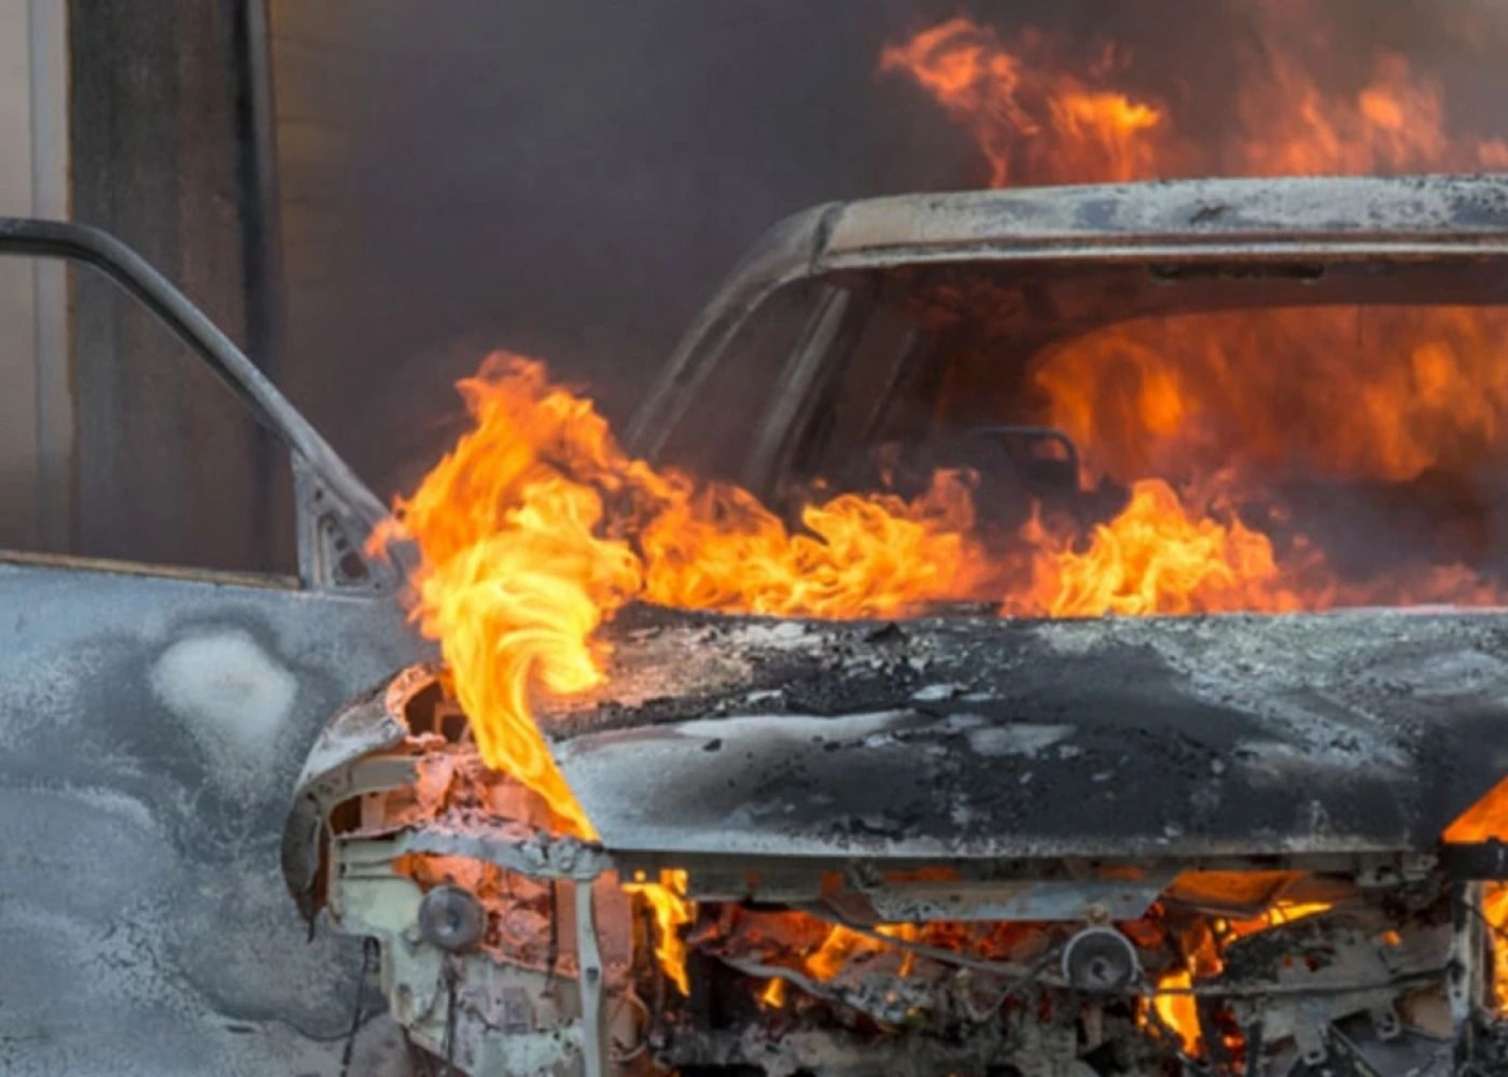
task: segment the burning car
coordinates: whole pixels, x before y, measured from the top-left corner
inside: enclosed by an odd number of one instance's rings
[[[390,1010],[428,1054],[465,1073],[1164,1075],[1453,1074],[1498,1072],[1508,1061],[1500,1018],[1508,815],[1508,666],[1501,521],[1508,504],[1508,180],[1433,177],[1183,182],[908,196],[818,207],[778,225],[750,252],[691,328],[620,445],[588,403],[521,359],[498,358],[464,388],[476,424],[380,536],[418,547],[412,606],[445,663],[407,668],[332,718],[305,765],[284,837],[284,874],[305,915],[375,941]]]

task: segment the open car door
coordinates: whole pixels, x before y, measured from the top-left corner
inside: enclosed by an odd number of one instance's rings
[[[393,594],[402,574],[361,551],[383,506],[231,341],[136,254],[101,232],[69,224],[0,218],[0,254],[63,258],[91,264],[145,304],[202,359],[292,453],[299,557],[297,578],[258,577],[0,551],[0,810],[9,823],[0,845],[0,1069],[11,1075],[338,1074],[360,985],[362,945],[329,934],[309,940],[279,877],[278,843],[291,785],[323,719],[344,700],[427,651],[405,624]],[[379,1072],[370,1058],[360,1072]]]

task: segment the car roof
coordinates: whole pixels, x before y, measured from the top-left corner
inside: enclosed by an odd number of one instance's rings
[[[1215,246],[1232,239],[1245,251],[1265,240],[1286,246],[1296,241],[1317,244],[1394,240],[1424,243],[1437,239],[1500,238],[1508,234],[1508,175],[1461,176],[1216,179],[898,196],[846,203],[828,211],[825,234],[820,235],[811,262],[818,271],[855,264],[899,264],[940,259],[989,258],[1024,248],[1069,249],[1089,239],[1102,254],[1107,240],[1140,250],[1175,240],[1181,247],[1192,241]]]
[[[1508,175],[1485,174],[1460,176],[1355,177],[1293,177],[1250,179],[1200,179],[1119,184],[908,194],[815,206],[776,223],[750,248],[686,332],[629,426],[625,440],[633,452],[653,457],[714,355],[769,294],[794,281],[845,270],[882,269],[933,263],[1000,263],[1029,260],[1132,260],[1163,257],[1253,259],[1376,257],[1420,258],[1508,253]]]

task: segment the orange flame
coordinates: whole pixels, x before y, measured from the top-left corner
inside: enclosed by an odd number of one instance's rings
[[[1499,1016],[1508,1015],[1508,933],[1508,895],[1508,885],[1500,881],[1484,884],[1482,892],[1482,917],[1492,932],[1491,944],[1493,989],[1492,1002]]]
[[[1375,57],[1371,80],[1352,95],[1325,95],[1318,89],[1311,75],[1280,53],[1272,53],[1264,74],[1243,85],[1237,109],[1245,133],[1220,151],[1223,166],[1219,171],[1258,175],[1401,173],[1426,169],[1466,169],[1495,167],[1504,147],[1501,140],[1455,139],[1446,132],[1443,95],[1437,81],[1415,73],[1405,57],[1384,51]]]
[[[785,981],[777,977],[769,980],[758,996],[758,1000],[761,1006],[770,1009],[778,1009],[784,1007],[787,992]]]
[[[1349,478],[1409,480],[1434,467],[1460,471],[1506,443],[1508,431],[1508,311],[1473,308],[1345,308],[1182,314],[1175,318],[1136,319],[1093,331],[1044,352],[1031,371],[1032,382],[1048,401],[1044,420],[1063,429],[1079,446],[1090,475],[1107,474],[1126,482],[1147,475],[1209,474],[1221,468],[1271,478],[1308,471]]]
[[[1033,29],[1008,42],[991,27],[958,15],[881,51],[879,71],[908,76],[938,103],[953,122],[968,132],[990,167],[990,184],[1122,181],[1180,175],[1301,175],[1400,172],[1428,169],[1502,168],[1508,159],[1508,141],[1451,137],[1447,134],[1443,94],[1437,81],[1417,74],[1402,55],[1378,53],[1370,80],[1352,94],[1324,94],[1308,71],[1281,51],[1264,52],[1258,65],[1241,80],[1235,103],[1235,122],[1224,125],[1224,138],[1193,141],[1182,137],[1168,104],[1118,88],[1113,81],[1131,66],[1130,54],[1112,46],[1076,73],[1054,58],[1059,43]]]
[[[667,505],[638,535],[647,566],[643,598],[661,605],[765,614],[846,617],[885,617],[937,601],[967,597],[974,592],[986,556],[968,537],[973,521],[972,500],[958,475],[939,471],[928,491],[911,503],[894,496],[844,494],[801,510],[801,522],[810,534],[792,534],[782,521],[743,489],[713,485]]]
[[[1164,974],[1158,979],[1157,990],[1152,997],[1152,1004],[1160,1021],[1178,1037],[1182,1051],[1190,1057],[1197,1057],[1202,1053],[1203,1041],[1195,996],[1190,993],[1194,979],[1188,970],[1176,970]]]
[[[624,454],[590,401],[550,383],[541,364],[499,353],[460,386],[475,423],[376,536],[379,543],[403,536],[417,542],[422,561],[413,579],[413,609],[423,631],[438,641],[484,760],[540,794],[572,832],[589,837],[593,830],[552,761],[529,704],[532,692],[572,693],[599,683],[605,651],[592,635],[622,605],[637,598],[682,607],[828,617],[896,616],[951,600],[995,601],[1007,613],[1083,616],[1324,607],[1342,599],[1396,595],[1396,580],[1351,596],[1332,586],[1318,554],[1298,544],[1285,562],[1268,539],[1226,507],[1220,481],[1205,483],[1213,493],[1190,497],[1163,480],[1136,481],[1125,509],[1082,539],[1032,519],[1009,550],[990,547],[975,533],[971,488],[961,475],[940,471],[923,494],[910,501],[888,494],[841,494],[801,510],[805,532],[794,532],[746,491],[652,468]],[[1414,598],[1434,593],[1485,601],[1469,577],[1445,571],[1420,582]]]
[[[1007,598],[1005,612],[1044,607],[1052,617],[1075,617],[1252,609],[1283,610],[1300,608],[1300,598],[1284,587],[1269,538],[1244,526],[1233,514],[1228,525],[1209,517],[1192,518],[1172,487],[1160,479],[1145,479],[1134,484],[1130,502],[1114,520],[1094,527],[1088,548],[1079,553],[1072,543],[1049,537],[1036,521],[1028,525],[1029,535],[1041,548],[1034,560],[1034,584],[1023,608],[1021,598]]]
[[[1004,186],[1023,175],[1053,174],[1092,176],[1108,180],[1127,180],[1152,176],[1164,152],[1159,142],[1164,116],[1161,108],[1111,88],[1096,87],[1071,73],[1048,71],[1025,56],[1043,43],[1039,35],[1028,35],[1022,51],[1009,50],[993,31],[961,15],[923,31],[907,42],[884,49],[880,59],[881,72],[906,72],[943,106],[954,121],[970,131],[991,167],[991,186]],[[1114,65],[1114,53],[1107,55],[1105,67]]]
[[[1508,841],[1508,777],[1504,777],[1477,801],[1469,807],[1448,826],[1442,836],[1443,841],[1454,844],[1474,844],[1492,841]]]
[[[624,891],[642,896],[649,905],[655,920],[656,929],[655,950],[660,966],[683,995],[689,994],[689,979],[686,966],[687,948],[679,929],[695,920],[696,904],[686,899],[687,875],[686,871],[666,870],[660,872],[659,882],[646,882],[641,878],[622,884]]]
[[[1454,820],[1443,833],[1442,841],[1453,844],[1473,844],[1508,840],[1508,778],[1504,778]],[[1483,883],[1480,911],[1484,922],[1491,932],[1490,949],[1492,956],[1493,1004],[1498,1014],[1508,1016],[1508,884],[1501,882]]]
[[[832,979],[856,954],[879,951],[884,944],[871,936],[854,931],[841,925],[834,925],[818,948],[806,957],[805,966],[808,972],[820,981]]]
[[[820,945],[803,959],[806,971],[819,981],[831,980],[855,957],[861,954],[876,953],[886,949],[888,945],[883,939],[840,925],[833,925]],[[915,924],[880,924],[874,928],[878,934],[904,941],[914,941],[919,933]],[[901,975],[908,974],[915,955],[908,953],[902,958]]]
[[[567,471],[610,476],[618,460],[605,423],[586,402],[548,384],[541,367],[492,358],[475,377],[458,384],[476,424],[426,477],[413,497],[396,501],[394,522],[373,536],[376,545],[404,536],[417,542],[423,561],[413,579],[416,612],[423,633],[439,640],[459,700],[469,718],[482,760],[539,793],[574,833],[591,838],[594,830],[556,768],[530,713],[529,693],[538,685],[556,692],[580,691],[601,678],[588,640],[604,618],[640,588],[638,561],[624,542],[600,536],[604,507],[597,487],[568,478]]]
[[[1427,490],[1464,514],[1435,532],[1463,560],[1484,544],[1487,524],[1462,476],[1508,448],[1508,312],[1494,309],[1430,307],[1240,311],[1135,319],[1074,336],[1036,356],[1027,376],[1042,406],[1030,420],[1061,428],[1079,446],[1085,485],[1106,477],[1131,487],[1132,499],[1120,516],[1083,537],[1033,521],[1024,537],[1033,550],[1030,591],[1007,593],[1002,612],[1062,616],[1247,609],[1318,609],[1340,604],[1499,601],[1499,590],[1458,562],[1399,571],[1392,580],[1341,583],[1305,535],[1293,534],[1283,549],[1233,510],[1241,492],[1268,494],[1286,478],[1434,482]],[[883,49],[878,69],[913,80],[971,138],[990,167],[990,184],[1113,181],[1171,175],[1351,173],[1504,166],[1508,141],[1450,136],[1441,86],[1396,54],[1379,53],[1369,78],[1353,93],[1323,92],[1306,67],[1281,50],[1263,51],[1235,91],[1235,113],[1215,138],[1185,139],[1178,106],[1127,87],[1134,57],[1113,45],[1074,69],[1060,61],[1066,44],[1032,29],[1008,39],[986,24],[958,15]],[[1276,37],[1292,13],[1262,12],[1263,32]]]
[[[499,353],[460,386],[474,424],[372,540],[412,539],[422,559],[412,581],[413,616],[438,641],[483,759],[540,795],[568,831],[589,839],[595,831],[554,764],[531,709],[533,694],[581,692],[601,681],[606,652],[595,633],[623,605],[636,599],[702,609],[832,617],[897,616],[956,599],[991,601],[1004,613],[1055,617],[1316,608],[1352,601],[1495,600],[1497,591],[1460,565],[1436,566],[1420,578],[1341,586],[1303,535],[1279,545],[1236,512],[1237,494],[1258,477],[1313,473],[1396,482],[1466,467],[1508,439],[1508,366],[1499,354],[1508,316],[1498,311],[1435,308],[1378,313],[1334,310],[1199,315],[1116,324],[1047,350],[1028,372],[1047,422],[1065,429],[1081,448],[1086,484],[1107,476],[1130,487],[1126,507],[1087,533],[1035,515],[1006,550],[977,534],[968,477],[940,471],[921,497],[847,493],[803,507],[796,531],[746,491],[651,467],[624,454],[589,400],[550,383],[541,364]],[[1305,70],[1279,55],[1242,86],[1226,137],[1194,143],[1181,136],[1175,104],[1117,84],[1132,57],[1111,47],[1077,73],[1050,62],[1055,42],[1033,32],[1011,41],[961,16],[883,50],[880,69],[912,78],[977,142],[993,183],[1125,180],[1172,174],[1357,172],[1443,167],[1508,167],[1508,141],[1450,138],[1440,86],[1396,56],[1379,55],[1369,82],[1352,95],[1323,94]],[[664,872],[659,882],[627,883],[655,912],[658,957],[678,987],[686,991],[684,926],[694,916],[682,873]],[[850,955],[883,943],[838,927],[807,961],[814,975],[830,974]],[[1199,1046],[1191,996],[1160,994],[1153,1005],[1193,1054]],[[1167,991],[1193,982],[1187,970],[1162,979]],[[1378,362],[1356,362],[1361,337]],[[1503,831],[1474,817],[1460,826]]]
[[[374,546],[411,538],[422,554],[410,597],[423,633],[438,640],[483,760],[540,794],[572,832],[591,838],[593,830],[550,757],[529,705],[531,692],[576,693],[600,682],[603,651],[591,638],[602,622],[633,597],[692,607],[820,616],[885,616],[970,594],[983,561],[968,534],[973,505],[959,477],[939,473],[931,490],[911,503],[890,495],[843,495],[807,507],[802,518],[812,534],[792,534],[782,521],[743,490],[658,471],[624,454],[590,401],[550,383],[541,364],[499,352],[459,386],[474,424],[373,538]]]

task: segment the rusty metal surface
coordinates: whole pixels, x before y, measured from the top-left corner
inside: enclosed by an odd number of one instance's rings
[[[1508,772],[1508,613],[1362,610],[1320,614],[1049,622],[936,618],[894,625],[779,622],[641,611],[616,625],[609,689],[550,716],[556,758],[609,850],[708,855],[865,857],[1166,857],[1430,851],[1449,822]]]

